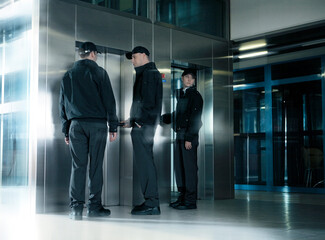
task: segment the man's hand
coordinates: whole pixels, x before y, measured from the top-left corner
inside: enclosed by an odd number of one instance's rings
[[[68,146],[69,144],[69,137],[65,137],[65,142]]]
[[[185,148],[188,150],[192,149],[192,145],[191,142],[187,141],[185,141]]]
[[[119,122],[125,124],[121,127],[126,128],[130,128],[131,127],[130,123],[130,119],[129,119]]]
[[[109,141],[112,142],[116,140],[117,136],[117,132],[109,132]]]

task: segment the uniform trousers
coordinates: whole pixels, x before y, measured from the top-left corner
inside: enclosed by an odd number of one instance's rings
[[[74,208],[82,207],[85,202],[85,190],[86,176],[88,161],[89,159],[89,180],[88,184],[89,188],[88,210],[96,210],[102,207],[101,199],[103,180],[103,172],[102,168],[104,155],[107,139],[107,122],[98,120],[97,122],[84,120],[72,120],[69,132],[69,141],[70,152],[72,159],[72,166],[70,182],[70,199],[71,201],[70,206]]]
[[[135,168],[140,180],[141,190],[145,200],[145,205],[150,207],[154,207],[159,206],[159,199],[157,179],[157,173],[155,163],[154,164],[153,151],[154,137],[156,129],[156,125],[145,125],[140,128],[136,127],[136,126],[132,128],[131,135],[133,147],[134,160]]]
[[[198,175],[197,174],[198,169],[197,164],[197,149],[199,144],[198,141],[198,137],[196,137],[191,141],[192,147],[189,151],[185,147],[185,139],[176,139],[175,149],[174,154],[175,154],[174,159],[174,167],[176,179],[177,186],[180,193],[179,201],[180,200],[190,204],[196,204],[197,196]]]

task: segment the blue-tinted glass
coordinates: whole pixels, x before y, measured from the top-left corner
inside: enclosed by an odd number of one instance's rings
[[[138,16],[147,17],[147,11],[148,13],[147,6],[147,0],[79,0],[81,1],[91,3],[95,5],[101,6],[113,9],[124,12],[130,13]]]
[[[27,8],[31,3],[24,1],[11,1],[6,7],[14,7],[16,15],[12,12],[12,17],[0,21],[1,36],[0,39],[0,49],[1,81],[0,88],[4,87],[0,92],[4,91],[4,95],[0,96],[5,100],[1,103],[1,123],[2,130],[0,142],[2,151],[0,157],[1,185],[6,186],[24,186],[28,185],[29,159],[29,149],[28,145],[29,137],[28,104],[30,75],[32,50],[32,33],[31,26],[32,12],[31,14],[32,7]],[[6,10],[0,9],[4,12]]]
[[[298,77],[321,73],[321,59],[319,58],[314,58],[316,59],[312,59],[297,61],[287,63],[275,64],[271,66],[272,80],[276,80],[288,78]]]
[[[251,89],[253,90],[237,91],[234,92],[234,127],[235,133],[256,133],[265,132],[265,92],[261,89]]]
[[[323,187],[323,185],[315,185],[319,182],[324,179],[323,148],[322,113],[322,102],[321,81],[311,81],[313,82],[300,83],[284,85],[273,87],[272,101],[273,107],[273,148],[274,170],[274,184],[277,186],[318,187]]]
[[[244,184],[265,185],[266,183],[265,137],[265,95],[263,89],[259,88],[260,89],[253,89],[241,91],[234,91],[234,133],[235,131],[234,143],[235,153],[234,151],[235,161],[235,182],[238,184]]]
[[[3,138],[2,171],[2,186],[19,186],[28,184],[28,133],[27,128],[28,118],[26,112],[18,112],[16,113],[9,113],[3,115]]]
[[[214,36],[225,37],[226,29],[225,31],[226,21],[226,4],[224,0],[207,0],[203,1],[197,0],[156,0],[157,21],[171,24],[180,27],[204,33],[209,34]]]
[[[28,74],[24,71],[20,71],[18,72],[10,73],[6,75],[5,74],[4,89],[4,103],[16,101],[26,100],[27,96],[28,88]]]
[[[257,68],[239,71],[234,72],[233,77],[233,84],[235,85],[239,84],[243,84],[259,82],[263,82],[264,80],[264,67],[259,67],[261,68]]]

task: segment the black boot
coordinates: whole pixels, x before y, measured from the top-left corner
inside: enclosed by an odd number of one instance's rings
[[[105,209],[104,207],[99,208],[101,209],[91,210],[88,209],[87,213],[87,217],[108,217],[111,213],[109,209]]]
[[[72,206],[71,211],[69,215],[70,219],[75,220],[82,220],[83,214],[83,207],[73,207]]]
[[[181,188],[179,188],[179,190],[180,194],[178,198],[175,202],[171,202],[169,205],[169,206],[174,208],[183,203],[184,203],[185,197],[185,189]]]

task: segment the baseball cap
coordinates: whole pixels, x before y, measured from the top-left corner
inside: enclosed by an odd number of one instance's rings
[[[193,78],[196,79],[196,71],[193,69],[185,69],[183,73],[182,72],[182,77],[189,74],[192,75]]]
[[[98,53],[102,53],[98,51],[96,45],[94,43],[90,42],[85,42],[83,43],[82,43],[79,49],[79,53],[81,54],[85,54],[89,53],[93,51]]]
[[[127,52],[125,55],[127,59],[132,59],[132,54],[139,53],[145,53],[148,57],[150,54],[150,53],[148,49],[142,46],[138,46],[136,47],[131,51],[133,52]]]

